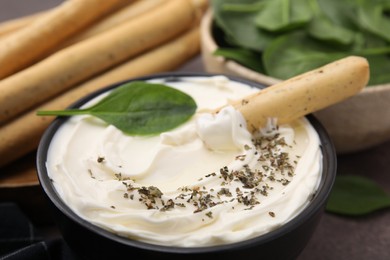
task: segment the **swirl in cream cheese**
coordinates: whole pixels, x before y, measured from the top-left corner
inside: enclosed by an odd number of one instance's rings
[[[73,116],[57,132],[51,143],[47,163],[48,172],[59,195],[76,214],[96,225],[125,237],[156,244],[190,247],[220,245],[246,240],[276,229],[293,218],[308,204],[318,185],[322,170],[322,157],[319,137],[306,118],[302,118],[288,125],[277,126],[273,123],[253,135],[247,131],[242,115],[228,104],[232,101],[246,96],[258,90],[244,84],[232,81],[222,76],[210,77],[184,77],[181,81],[166,82],[162,79],[151,80],[151,82],[163,83],[185,92],[194,98],[198,107],[197,113],[186,123],[171,131],[155,136],[146,137],[125,135],[113,126],[107,125],[95,118],[88,116]],[[209,113],[222,106],[227,106],[217,115]]]

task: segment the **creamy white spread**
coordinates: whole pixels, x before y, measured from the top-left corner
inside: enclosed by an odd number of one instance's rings
[[[125,135],[114,127],[90,116],[73,116],[57,132],[50,145],[47,162],[49,176],[61,198],[78,215],[94,224],[119,235],[150,243],[186,247],[210,246],[242,241],[275,230],[296,216],[310,201],[317,188],[322,173],[322,157],[319,137],[307,119],[303,118],[288,125],[275,126],[271,119],[269,125],[253,135],[248,132],[242,115],[231,106],[227,106],[217,115],[210,112],[258,90],[244,84],[231,81],[222,76],[210,77],[185,77],[179,81],[166,82],[162,79],[152,80],[181,90],[194,98],[198,107],[196,114],[186,123],[171,131],[155,136],[146,137]]]

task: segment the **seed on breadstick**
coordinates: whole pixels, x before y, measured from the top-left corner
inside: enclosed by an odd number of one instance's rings
[[[297,76],[264,89],[233,104],[234,107],[240,111],[246,120],[248,129],[252,131],[265,126],[269,118],[276,118],[278,124],[284,124],[316,111],[344,100],[360,92],[366,85],[369,79],[369,64],[365,58],[354,56],[350,56],[330,63],[322,67]]]

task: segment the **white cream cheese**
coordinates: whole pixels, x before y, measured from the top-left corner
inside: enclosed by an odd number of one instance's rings
[[[252,136],[246,129],[245,121],[239,112],[228,106],[215,116],[210,112],[258,90],[241,83],[230,81],[225,76],[210,77],[186,77],[179,81],[165,82],[161,79],[151,81],[165,84],[181,90],[194,98],[198,107],[197,113],[186,123],[171,131],[150,137],[129,136],[95,118],[88,116],[73,116],[57,132],[50,145],[47,162],[49,176],[61,198],[76,214],[96,225],[123,236],[150,243],[186,247],[208,246],[231,243],[249,239],[276,229],[290,220],[308,204],[318,185],[322,170],[322,157],[319,137],[305,117],[290,124],[276,127],[272,124]]]

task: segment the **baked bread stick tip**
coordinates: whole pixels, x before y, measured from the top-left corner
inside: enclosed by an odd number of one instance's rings
[[[275,118],[278,124],[284,124],[342,101],[358,93],[367,85],[369,78],[369,65],[366,59],[358,56],[351,56],[335,61],[324,66],[286,80],[264,89],[233,104],[243,115],[247,122],[247,126],[249,130],[254,130],[265,126],[267,122],[270,118]]]

